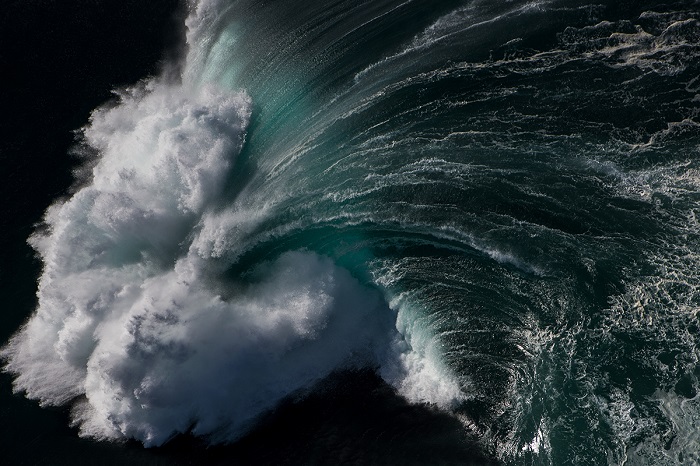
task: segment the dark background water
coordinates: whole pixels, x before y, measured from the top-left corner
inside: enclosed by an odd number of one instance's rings
[[[42,265],[25,241],[52,201],[69,193],[74,168],[80,160],[70,152],[75,142],[75,130],[87,123],[91,110],[113,97],[110,91],[161,71],[162,65],[181,51],[184,11],[178,0],[22,1],[5,2],[0,8],[0,148],[1,204],[0,295],[3,299],[0,315],[0,341],[6,342],[31,313],[36,304],[36,281]],[[327,464],[334,463],[483,464],[492,462],[469,442],[458,421],[446,415],[407,404],[370,371],[336,375],[324,382],[324,388],[303,400],[289,401],[250,435],[233,446],[205,448],[199,441],[186,437],[175,439],[162,448],[146,450],[137,442],[118,444],[81,439],[76,428],[69,427],[69,409],[41,409],[38,404],[12,392],[11,376],[0,373],[0,455],[2,464],[128,464]]]

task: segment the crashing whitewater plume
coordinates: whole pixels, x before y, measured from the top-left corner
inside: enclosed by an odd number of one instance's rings
[[[160,445],[177,433],[190,431],[216,442],[230,441],[244,434],[261,414],[273,408],[281,399],[311,386],[336,369],[360,366],[380,367],[385,379],[401,389],[411,377],[410,399],[450,404],[459,391],[440,380],[434,367],[412,354],[394,327],[394,315],[378,292],[368,289],[330,260],[310,252],[291,251],[253,268],[244,281],[219,279],[223,269],[221,237],[264,216],[265,206],[229,206],[225,197],[227,179],[236,176],[236,158],[243,147],[252,104],[246,92],[231,92],[212,85],[170,84],[155,80],[121,93],[119,103],[96,110],[83,131],[85,145],[97,154],[90,177],[72,196],[51,206],[45,216],[45,227],[29,240],[45,263],[38,290],[38,310],[2,351],[7,370],[16,376],[14,387],[45,405],[59,405],[74,401],[73,416],[83,435],[105,439],[136,438],[148,446]],[[191,42],[212,13],[201,4],[188,20]]]

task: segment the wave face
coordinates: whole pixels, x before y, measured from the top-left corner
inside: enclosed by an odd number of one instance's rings
[[[698,392],[700,281],[700,10],[696,1],[626,6],[570,0],[516,1],[395,1],[270,2],[202,0],[191,5],[180,82],[156,77],[119,93],[119,100],[94,111],[82,134],[87,167],[72,194],[48,208],[44,225],[29,240],[43,261],[36,312],[3,349],[7,370],[15,375],[15,389],[46,405],[71,404],[82,435],[102,439],[135,438],[147,446],[161,445],[178,433],[191,432],[217,443],[237,440],[281,401],[305,392],[339,369],[372,368],[410,402],[430,404],[454,415],[504,464],[669,464],[700,462],[700,398]]]

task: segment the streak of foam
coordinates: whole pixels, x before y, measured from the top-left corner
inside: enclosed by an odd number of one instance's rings
[[[689,62],[686,57],[698,55],[698,39],[700,32],[700,22],[697,17],[697,13],[686,12],[682,18],[674,14],[663,14],[652,12],[643,12],[637,20],[644,26],[624,21],[616,23],[605,21],[580,29],[568,28],[561,34],[564,44],[581,49],[589,59],[602,60],[614,67],[637,67],[642,70],[666,76],[676,75],[684,71]]]
[[[453,37],[471,30],[497,23],[506,19],[536,11],[541,11],[552,2],[544,1],[532,1],[520,6],[496,15],[488,11],[490,4],[483,2],[474,2],[468,6],[459,8],[441,17],[419,34],[399,52],[369,66],[356,74],[353,82],[358,83],[376,70],[392,64],[403,57],[422,52]]]

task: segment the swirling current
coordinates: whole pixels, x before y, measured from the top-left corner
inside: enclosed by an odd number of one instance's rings
[[[162,445],[178,434],[189,433],[215,444],[238,441],[285,400],[313,392],[332,373],[371,369],[406,401],[448,414],[494,462],[517,465],[692,464],[700,463],[700,352],[700,3],[543,0],[261,2],[248,0],[198,0],[188,5],[185,52],[170,71],[118,91],[118,99],[94,110],[79,139],[83,162],[70,195],[55,202],[29,241],[43,261],[36,311],[1,351],[16,390],[44,405],[69,405],[81,435],[100,440],[136,439],[148,447]]]

